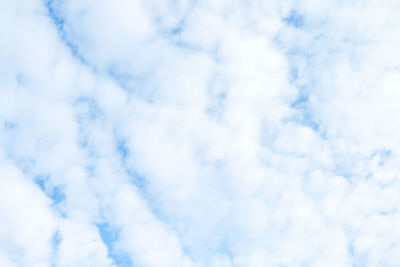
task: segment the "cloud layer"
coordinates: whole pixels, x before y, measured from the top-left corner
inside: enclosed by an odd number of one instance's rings
[[[400,146],[400,64],[400,5],[394,1],[262,1],[54,0],[12,1],[2,0],[0,4],[0,131],[0,266],[106,266],[162,267],[327,266],[400,266],[399,198]]]

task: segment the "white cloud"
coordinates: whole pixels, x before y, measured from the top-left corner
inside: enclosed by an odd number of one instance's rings
[[[0,263],[2,266],[9,267],[13,267],[16,265],[14,264],[13,264],[3,252],[0,252]]]
[[[96,226],[92,225],[86,225],[79,223],[68,221],[61,222],[59,232],[61,236],[61,241],[58,246],[56,266],[114,266],[108,256],[107,247],[103,243],[99,234]]]
[[[397,21],[399,7],[392,1],[323,2],[310,0],[289,1],[95,1],[56,0],[52,1],[1,1],[0,31],[5,41],[0,44],[0,256],[1,266],[182,266],[374,266],[397,266],[399,262],[398,200],[399,146],[398,102],[400,27]]]
[[[23,176],[18,169],[9,164],[2,163],[0,170],[0,250],[11,260],[20,265],[31,266],[46,266],[46,263],[51,259],[52,247],[50,241],[56,229],[56,219],[50,208],[50,200],[41,194],[40,189],[36,187],[34,183]],[[6,260],[4,264],[8,264]]]

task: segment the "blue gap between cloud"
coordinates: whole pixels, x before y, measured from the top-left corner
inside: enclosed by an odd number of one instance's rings
[[[73,56],[78,59],[81,63],[87,66],[88,66],[88,64],[82,55],[80,55],[78,46],[70,41],[67,37],[65,30],[65,20],[58,11],[56,7],[57,1],[55,0],[50,0],[45,2],[45,5],[48,11],[48,14],[50,18],[53,22],[57,29],[58,34],[60,38],[63,42],[68,48]]]
[[[283,21],[287,24],[296,28],[300,28],[304,26],[304,16],[300,15],[297,10],[292,10],[289,15],[289,16],[283,19]]]
[[[134,267],[134,266],[128,254],[121,251],[117,251],[114,246],[115,242],[117,242],[119,238],[119,230],[110,226],[109,224],[105,223],[95,225],[98,227],[100,235],[104,243],[108,249],[109,256],[114,262],[117,266],[126,267]]]

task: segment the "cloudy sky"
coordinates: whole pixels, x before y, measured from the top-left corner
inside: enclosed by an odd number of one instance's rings
[[[0,0],[0,267],[183,267],[400,266],[400,2],[396,0],[216,0]]]

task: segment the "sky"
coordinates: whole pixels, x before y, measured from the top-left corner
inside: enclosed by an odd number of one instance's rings
[[[331,267],[344,266],[365,267],[400,266],[400,56],[400,2],[396,0],[200,0],[0,0],[0,267],[9,267]]]

